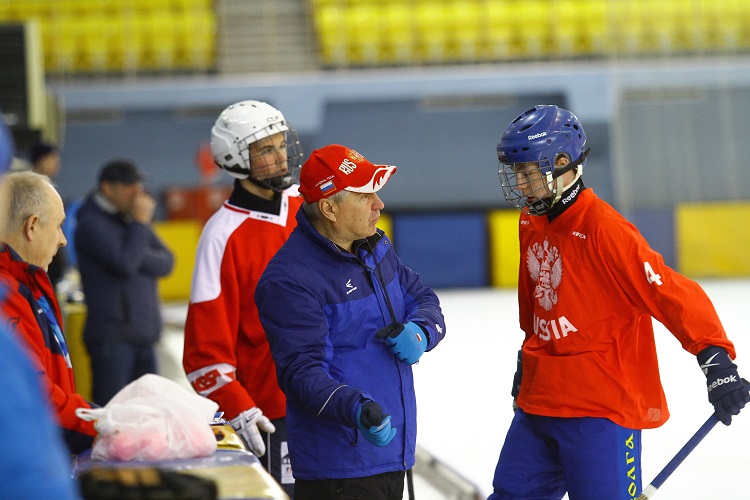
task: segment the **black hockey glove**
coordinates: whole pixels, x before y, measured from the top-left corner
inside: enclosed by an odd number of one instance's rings
[[[517,368],[513,378],[513,382],[512,387],[511,394],[515,402],[519,394],[521,385],[522,375],[522,350],[519,350],[517,354]]]
[[[517,368],[513,378],[513,381],[511,390],[511,394],[513,398],[512,406],[514,413],[518,408],[516,401],[518,396],[520,392],[522,377],[522,351],[520,348],[517,353]]]
[[[739,414],[741,409],[750,401],[750,384],[738,375],[737,367],[731,360],[726,350],[716,346],[711,346],[698,353],[697,358],[700,366],[707,378],[708,401],[714,406],[717,419],[725,425],[730,425],[732,416]]]

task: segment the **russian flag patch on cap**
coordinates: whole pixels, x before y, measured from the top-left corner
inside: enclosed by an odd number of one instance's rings
[[[330,191],[335,189],[335,185],[334,185],[333,181],[328,181],[321,185],[320,188],[321,191],[324,195]]]

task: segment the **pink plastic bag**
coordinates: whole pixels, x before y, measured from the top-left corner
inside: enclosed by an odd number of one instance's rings
[[[216,450],[217,442],[210,425],[218,408],[217,403],[189,391],[175,382],[155,374],[147,374],[132,382],[115,395],[105,407],[93,409],[79,408],[76,412],[79,418],[94,422],[98,433],[92,451],[91,459],[100,460],[154,461],[207,456]]]

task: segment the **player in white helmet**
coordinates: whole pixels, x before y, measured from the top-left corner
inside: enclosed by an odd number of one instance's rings
[[[302,160],[302,151],[296,132],[289,125],[280,111],[263,102],[249,100],[239,102],[228,107],[221,113],[211,131],[211,150],[216,164],[230,175],[239,179],[248,179],[259,187],[279,192],[297,182]]]
[[[205,225],[198,245],[186,325],[183,365],[189,380],[197,392],[215,401],[251,451],[259,457],[262,464],[292,498],[294,482],[288,462],[286,439],[286,400],[276,381],[275,367],[253,298],[256,284],[266,265],[296,225],[295,215],[302,202],[297,185],[303,155],[297,135],[279,110],[264,102],[248,100],[233,104],[222,111],[211,131],[211,148],[216,165],[235,179],[232,195]]]

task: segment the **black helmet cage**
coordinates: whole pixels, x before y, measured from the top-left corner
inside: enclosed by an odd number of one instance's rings
[[[262,156],[250,157],[249,148],[247,152],[250,169],[248,180],[262,188],[270,189],[277,192],[283,191],[299,181],[299,176],[304,154],[297,134],[295,130],[291,128],[283,133],[285,138],[287,159],[286,161],[287,169],[283,174],[269,177],[268,170],[276,164],[266,164]]]
[[[590,151],[588,147],[579,158],[562,167],[554,167],[554,163],[563,155],[570,160],[570,155],[565,152],[559,152],[551,164],[546,158],[538,162],[506,163],[501,162],[498,173],[506,201],[523,211],[532,215],[545,215],[559,199],[566,187],[562,183],[562,174],[575,168],[580,171]],[[538,196],[530,203],[523,193],[522,186],[541,180],[546,188],[546,196]],[[527,168],[523,180],[519,182],[517,173],[520,168]],[[532,170],[528,170],[529,163],[536,163],[536,167]]]

